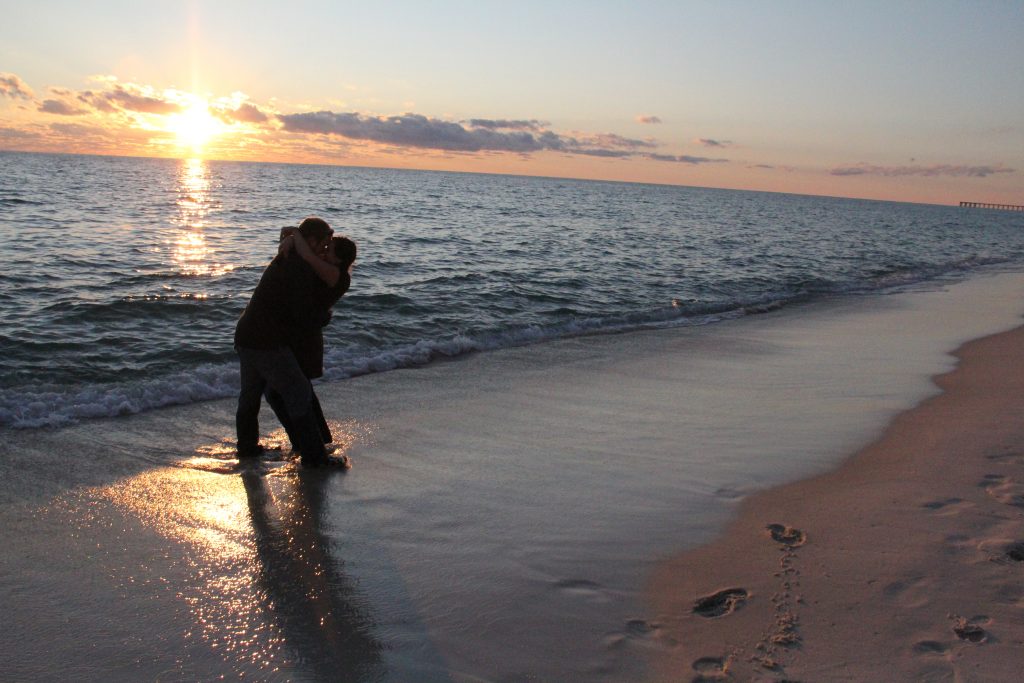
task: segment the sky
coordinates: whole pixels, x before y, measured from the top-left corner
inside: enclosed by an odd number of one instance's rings
[[[617,180],[950,204],[963,200],[1024,205],[1024,1],[698,2],[447,1],[425,2],[267,2],[263,0],[36,2],[0,1],[0,149],[391,167]]]

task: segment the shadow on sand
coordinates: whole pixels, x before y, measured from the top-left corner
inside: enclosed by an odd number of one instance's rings
[[[352,582],[339,568],[341,564],[330,556],[330,540],[323,531],[325,511],[325,483],[334,474],[323,471],[299,471],[285,478],[285,488],[275,496],[260,463],[253,463],[241,469],[259,564],[256,576],[266,600],[265,609],[281,630],[289,650],[300,667],[319,680],[346,681],[366,681],[387,678],[382,658],[383,644],[373,634],[373,620],[357,596]]]

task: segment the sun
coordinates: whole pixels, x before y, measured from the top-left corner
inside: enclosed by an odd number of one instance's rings
[[[200,155],[211,139],[223,132],[226,128],[225,124],[211,114],[208,103],[200,98],[194,98],[182,112],[168,117],[167,130],[175,134],[179,147],[188,148],[196,155]]]

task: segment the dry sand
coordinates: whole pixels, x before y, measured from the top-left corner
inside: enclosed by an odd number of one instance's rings
[[[923,681],[1021,681],[1024,670],[1024,328],[967,343],[957,351],[958,368],[935,379],[943,392],[896,418],[880,438],[831,473],[756,494],[743,502],[738,517],[719,540],[661,564],[651,581],[649,595],[663,649],[653,658],[651,677],[658,680]]]

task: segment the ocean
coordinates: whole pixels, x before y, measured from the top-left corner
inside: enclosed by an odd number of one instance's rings
[[[558,179],[301,165],[0,153],[0,246],[6,259],[0,282],[4,326],[0,334],[0,426],[22,428],[49,426],[231,396],[237,388],[237,365],[231,342],[234,324],[273,253],[280,228],[317,214],[359,243],[360,255],[350,291],[339,304],[327,332],[326,381],[420,365],[461,355],[584,335],[709,324],[822,298],[869,294],[937,278],[960,277],[982,267],[1019,265],[1024,257],[1024,219],[1016,214],[938,206],[695,188]]]

